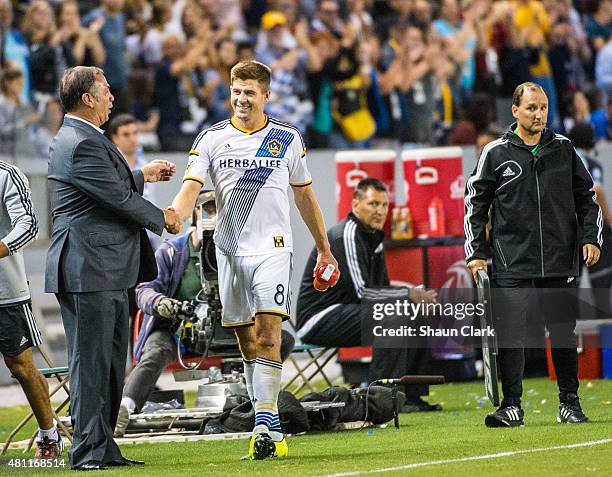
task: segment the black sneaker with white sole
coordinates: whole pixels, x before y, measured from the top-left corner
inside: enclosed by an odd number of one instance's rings
[[[559,404],[559,413],[557,419],[558,423],[568,423],[572,424],[581,423],[585,423],[589,421],[588,417],[583,413],[578,396],[574,394],[569,394],[565,400]]]
[[[485,419],[485,425],[488,427],[515,427],[524,425],[523,416],[524,418],[524,411],[518,406],[512,405],[510,406],[501,407],[494,412],[487,415]]]

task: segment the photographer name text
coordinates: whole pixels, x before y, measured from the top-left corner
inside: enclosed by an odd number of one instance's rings
[[[495,337],[495,330],[489,326],[482,328],[470,326],[463,326],[459,328],[434,328],[428,325],[415,326],[401,325],[403,326],[389,328],[379,325],[373,327],[372,331],[375,337],[461,337]]]

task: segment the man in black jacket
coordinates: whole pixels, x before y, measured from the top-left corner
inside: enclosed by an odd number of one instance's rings
[[[333,255],[337,259],[341,274],[338,283],[322,294],[312,287],[313,280],[312,271],[316,262],[316,250],[312,251],[303,274],[297,305],[297,315],[298,335],[303,343],[334,347],[353,347],[362,345],[361,303],[363,299],[408,298],[414,301],[435,301],[436,293],[418,288],[404,289],[381,288],[390,285],[387,271],[383,246],[384,235],[383,228],[388,212],[388,200],[386,186],[377,179],[367,178],[358,183],[353,196],[352,209],[347,218],[330,229],[327,233]],[[425,349],[411,347],[403,349],[388,349],[374,348],[370,370],[370,380],[385,378],[398,378],[404,375],[421,372],[428,355]],[[430,411],[441,410],[440,405],[431,405],[420,397],[428,393],[428,386],[407,386],[407,411]]]
[[[542,88],[534,83],[523,83],[516,88],[513,97],[512,113],[517,121],[503,137],[485,146],[475,170],[467,183],[465,202],[465,250],[468,267],[476,279],[479,268],[487,271],[486,257],[492,253],[495,292],[493,301],[498,339],[500,344],[499,361],[504,399],[499,409],[485,418],[487,427],[510,427],[523,425],[523,412],[521,406],[525,329],[529,303],[537,289],[551,341],[553,362],[558,380],[560,404],[558,422],[575,423],[588,421],[581,408],[578,397],[577,356],[574,331],[577,309],[575,290],[581,249],[586,266],[594,265],[599,258],[602,241],[602,213],[595,200],[592,179],[568,138],[546,129],[548,100]],[[490,210],[490,238],[485,237]]]

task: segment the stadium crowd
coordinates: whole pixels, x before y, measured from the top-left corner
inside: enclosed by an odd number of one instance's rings
[[[567,133],[576,122],[591,122],[599,141],[610,139],[612,132],[608,119],[612,112],[612,0],[434,0],[105,0],[97,1],[53,0],[16,1],[0,0],[0,16],[2,73],[0,83],[0,155],[47,155],[49,143],[61,125],[62,112],[57,99],[57,81],[67,66],[92,65],[103,67],[115,98],[113,114],[129,112],[138,119],[145,147],[167,151],[187,151],[198,130],[229,116],[229,70],[238,60],[254,58],[272,66],[272,97],[266,112],[282,121],[294,124],[306,135],[309,147],[358,148],[373,140],[390,139],[404,143],[449,144],[475,144],[477,135],[496,123],[504,127],[513,120],[507,116],[513,90],[520,83],[531,80],[543,86],[550,100],[549,127]]]

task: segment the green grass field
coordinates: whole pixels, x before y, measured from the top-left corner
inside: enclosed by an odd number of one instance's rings
[[[384,471],[384,475],[424,475],[472,476],[479,475],[546,476],[612,475],[612,441],[602,444],[552,450],[547,448],[601,440],[612,438],[612,381],[582,382],[580,393],[584,410],[591,419],[591,424],[573,426],[557,424],[556,419],[557,409],[556,384],[544,378],[524,380],[525,427],[510,429],[487,429],[483,423],[484,415],[493,408],[483,398],[482,383],[454,384],[432,387],[431,401],[443,403],[444,412],[401,415],[401,428],[398,432],[391,426],[381,429],[308,435],[288,438],[290,457],[282,460],[240,461],[247,449],[247,441],[239,440],[123,446],[122,450],[127,457],[146,460],[146,467],[113,469],[103,474],[114,476],[231,476],[238,475],[276,477],[316,476],[348,472],[371,473],[377,470],[400,467],[394,470]],[[28,457],[17,451],[0,458],[0,475],[19,474],[75,475],[66,469],[20,470],[8,465],[10,459]],[[27,411],[26,407],[0,408],[0,441],[4,440],[9,431]],[[430,463],[434,461],[443,461],[508,452],[527,451],[531,449],[542,450],[459,462]],[[417,463],[427,464],[414,468],[405,467]]]

